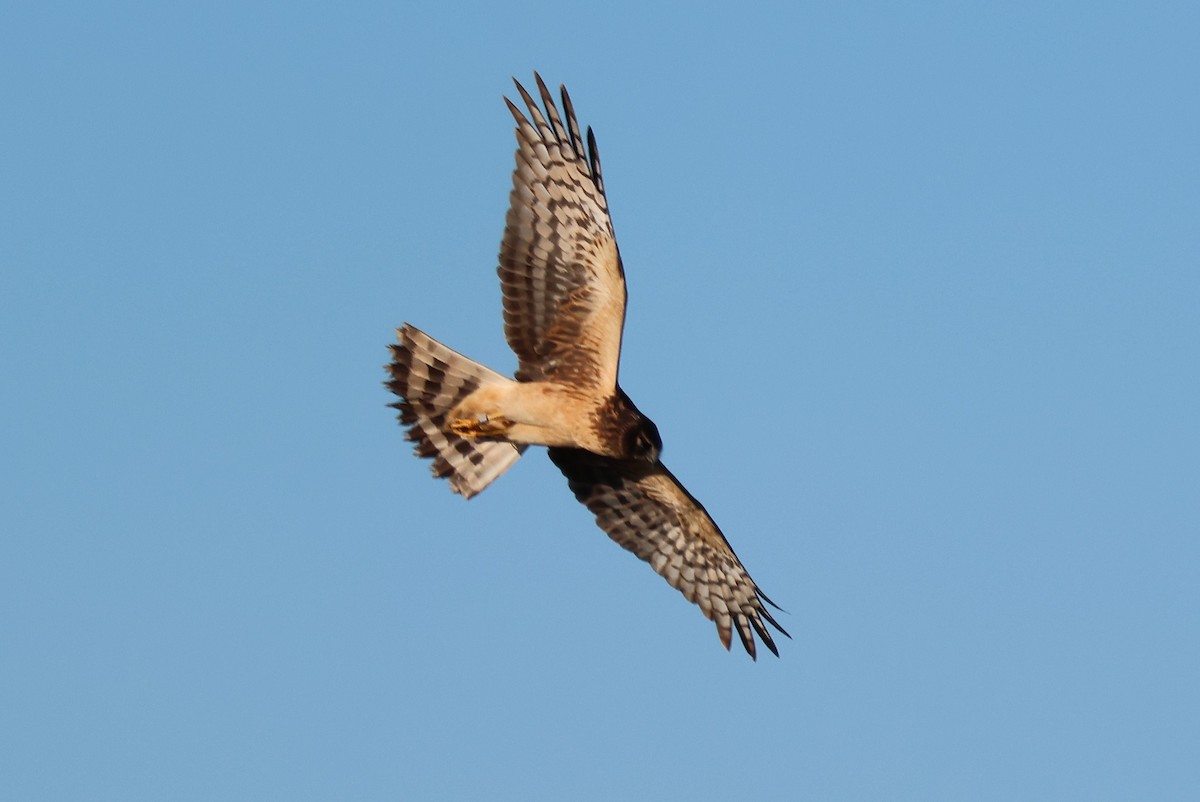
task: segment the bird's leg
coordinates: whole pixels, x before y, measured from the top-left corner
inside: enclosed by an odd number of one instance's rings
[[[503,416],[491,417],[481,413],[473,417],[453,419],[449,421],[446,428],[452,433],[460,437],[469,438],[500,437],[504,435],[513,424],[510,420]]]
[[[503,385],[481,387],[466,397],[447,414],[445,427],[448,432],[463,438],[472,438],[503,437],[513,424],[512,420],[504,414],[505,404],[504,391],[508,388]]]

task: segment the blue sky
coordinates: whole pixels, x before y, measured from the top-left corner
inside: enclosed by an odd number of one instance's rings
[[[1186,799],[1200,792],[1200,379],[1200,49],[1200,14],[1187,4],[744,4],[705,11],[691,4],[184,4],[9,3],[0,33],[0,325],[4,414],[0,420],[0,795],[7,799],[686,799],[941,800]],[[380,383],[393,328],[405,320],[502,371],[515,366],[503,340],[495,263],[512,168],[512,121],[500,98],[534,70],[569,87],[582,123],[595,127],[630,290],[621,383],[663,432],[666,463],[714,515],[763,589],[787,610],[781,659],[724,653],[710,624],[646,567],[606,539],[537,449],[477,499],[463,503],[410,454]]]

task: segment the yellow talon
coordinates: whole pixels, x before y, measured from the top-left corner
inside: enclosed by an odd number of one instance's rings
[[[481,415],[479,419],[461,418],[450,421],[447,426],[448,430],[458,436],[466,438],[494,437],[503,435],[511,426],[511,422],[504,417],[490,418]]]

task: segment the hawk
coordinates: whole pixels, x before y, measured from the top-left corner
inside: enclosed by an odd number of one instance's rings
[[[597,525],[621,546],[642,559],[715,623],[721,643],[729,650],[734,630],[751,658],[756,658],[755,633],[772,653],[779,654],[767,624],[788,637],[764,605],[776,607],[755,584],[711,516],[658,459],[663,445],[656,425],[639,410],[617,382],[626,300],[624,273],[607,204],[598,152],[591,128],[582,137],[567,89],[561,86],[562,114],[539,74],[534,75],[544,108],[514,79],[528,114],[505,97],[516,124],[516,165],[499,260],[506,337],[519,362],[511,379],[459,354],[407,323],[397,330],[387,386],[399,399],[394,406],[418,457],[433,458],[433,475],[448,479],[452,491],[470,499],[507,470],[530,445],[547,446],[550,459],[563,472],[575,497],[594,514]]]

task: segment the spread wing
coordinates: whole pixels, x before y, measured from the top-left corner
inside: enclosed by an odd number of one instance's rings
[[[626,296],[623,272],[605,196],[598,153],[592,133],[588,128],[586,151],[566,88],[561,89],[565,123],[541,77],[534,73],[546,114],[518,81],[514,82],[527,108],[528,117],[506,97],[506,102],[516,121],[518,145],[509,210],[499,256],[499,274],[502,286],[506,336],[519,361],[516,379],[523,381],[551,380],[608,393],[615,389]]]
[[[777,657],[779,652],[764,621],[789,638],[763,604],[775,605],[759,590],[711,517],[660,462],[611,459],[575,449],[551,448],[548,455],[565,475],[576,498],[595,514],[597,523],[614,541],[646,562],[715,623],[722,643],[728,650],[734,627],[751,658],[756,656],[754,632]]]

